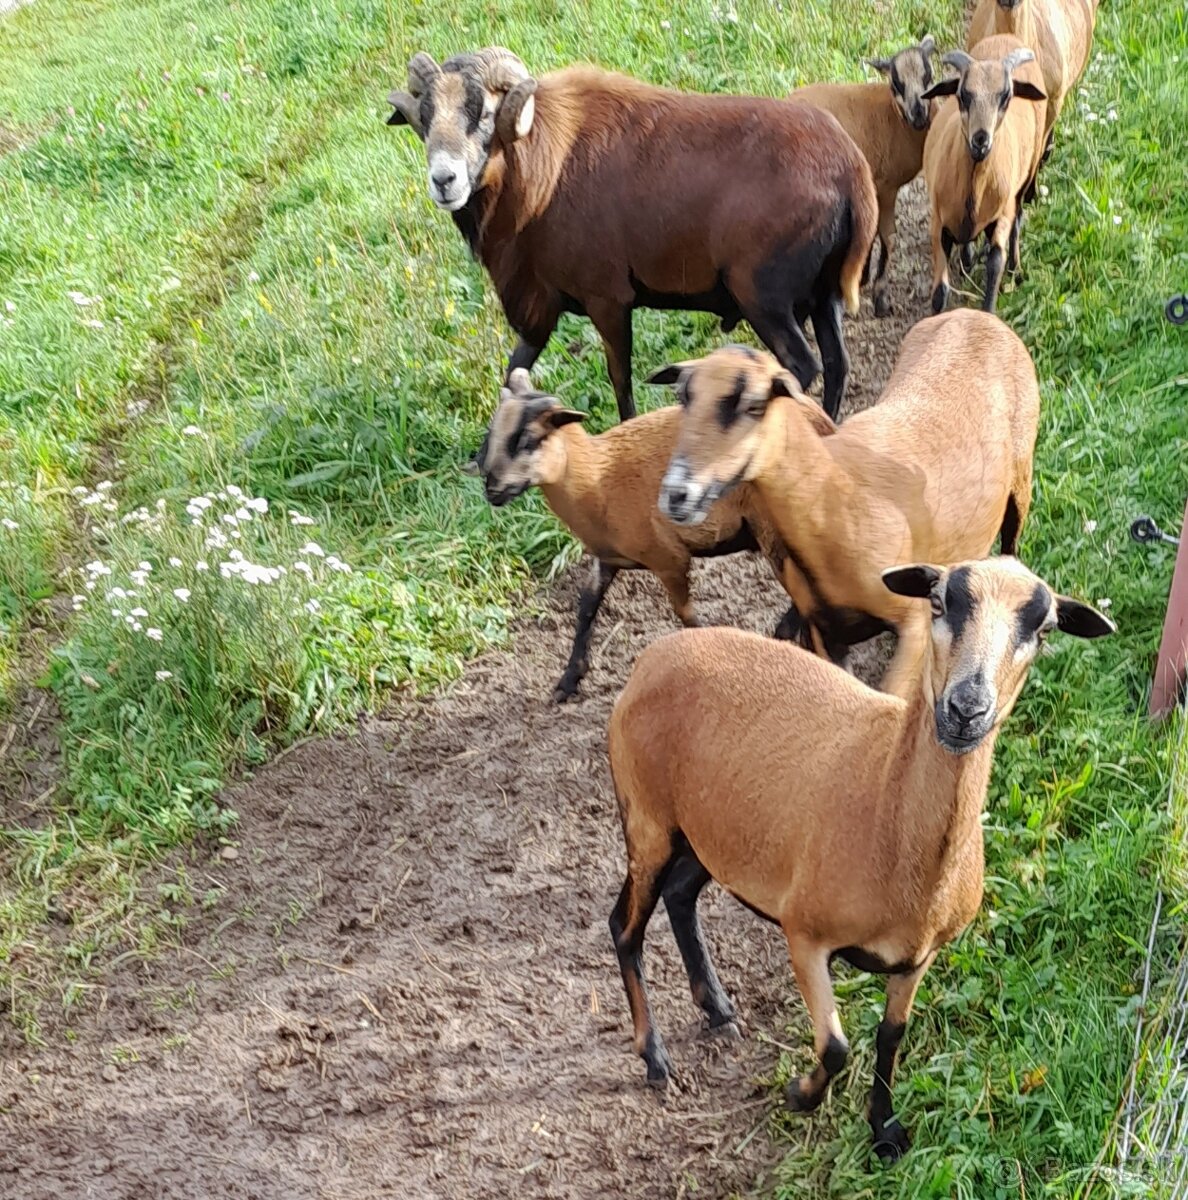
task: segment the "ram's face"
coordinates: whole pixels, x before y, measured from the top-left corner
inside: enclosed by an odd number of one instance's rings
[[[426,53],[417,54],[409,64],[409,91],[393,91],[388,98],[395,111],[388,124],[409,124],[426,145],[428,191],[433,202],[450,213],[463,208],[483,184],[485,173],[496,144],[506,145],[529,132],[534,118],[536,81],[530,77],[520,60],[506,50],[491,48],[474,54],[459,55],[438,66]]]
[[[464,206],[478,188],[489,159],[495,128],[495,116],[501,97],[487,90],[472,73],[454,69],[442,71],[421,98],[420,108],[424,127],[428,168],[427,179],[430,197],[441,208],[453,212]]]

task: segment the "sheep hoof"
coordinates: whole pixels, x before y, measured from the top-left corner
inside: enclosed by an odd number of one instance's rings
[[[910,1147],[910,1138],[906,1130],[901,1126],[896,1118],[892,1117],[874,1137],[874,1150],[882,1162],[891,1163],[898,1161]]]
[[[939,314],[944,310],[948,299],[950,289],[948,285],[940,282],[934,290],[931,300],[932,313]]]
[[[557,704],[563,704],[569,701],[577,698],[578,686],[578,681],[572,680],[562,679],[553,692],[553,701]]]
[[[734,1018],[708,1027],[708,1034],[715,1039],[727,1041],[742,1041],[742,1034],[739,1026]]]
[[[666,1053],[661,1051],[659,1055],[647,1062],[647,1084],[649,1088],[663,1092],[668,1088],[672,1075],[671,1063]]]
[[[889,298],[886,293],[879,292],[874,298],[874,312],[877,318],[884,318],[893,315],[893,307]]]
[[[813,1112],[823,1100],[825,1092],[823,1087],[814,1093],[806,1084],[806,1080],[797,1078],[789,1082],[785,1090],[785,1100],[787,1108],[792,1112],[805,1113]]]

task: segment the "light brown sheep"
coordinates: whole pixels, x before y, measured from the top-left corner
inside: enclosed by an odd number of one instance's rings
[[[895,241],[895,211],[898,191],[920,173],[932,104],[922,96],[934,82],[930,57],[935,51],[934,39],[928,35],[917,45],[906,47],[891,57],[872,59],[869,64],[887,76],[887,85],[875,83],[815,83],[792,91],[790,100],[807,102],[832,114],[862,152],[871,168],[878,202],[878,228],[881,252],[873,289],[873,302],[876,315],[882,317],[892,312],[886,275]]]
[[[830,963],[835,956],[888,977],[869,1112],[874,1148],[882,1158],[897,1158],[908,1147],[907,1133],[892,1114],[891,1089],[896,1056],[917,988],[937,953],[972,920],[981,902],[983,881],[982,814],[996,739],[1046,635],[1056,628],[1082,638],[1111,633],[1111,622],[1088,606],[1057,594],[1012,557],[942,567],[914,565],[884,571],[884,586],[932,616],[923,662],[905,699],[880,694],[798,648],[727,628],[679,632],[655,641],[640,656],[610,718],[609,757],[627,850],[628,874],[609,922],[634,1024],[634,1047],[646,1062],[648,1083],[664,1087],[673,1068],[650,1011],[642,962],[645,929],[662,895],[695,999],[714,1030],[737,1033],[734,1011],[716,973],[696,913],[697,896],[710,878],[785,933],[795,979],[813,1023],[818,1066],[787,1086],[788,1107],[802,1112],[817,1108],[849,1054],[831,986]]]
[[[957,68],[959,75],[936,84],[927,94],[932,97],[957,95],[956,103],[945,103],[937,114],[925,148],[924,171],[930,197],[932,258],[932,310],[943,311],[949,294],[949,257],[953,246],[970,244],[984,231],[988,245],[983,309],[994,312],[1005,266],[1017,273],[1020,265],[1019,240],[1023,202],[1035,179],[1044,149],[1041,76],[1032,51],[1009,35],[991,37],[975,45],[972,56],[958,50],[947,53],[942,61]]]
[[[563,407],[556,398],[533,390],[526,370],[513,370],[472,469],[484,477],[486,494],[492,505],[501,506],[530,488],[538,485],[552,510],[595,559],[590,582],[581,592],[572,655],[553,696],[560,702],[574,695],[588,668],[588,649],[593,623],[608,587],[621,569],[648,569],[663,583],[678,618],[686,625],[698,624],[688,587],[691,559],[761,549],[779,579],[790,571],[786,552],[767,515],[750,489],[742,489],[707,511],[705,521],[694,527],[679,527],[661,515],[656,504],[661,478],[675,445],[680,424],[680,409],[671,407],[648,413],[596,436],[589,436],[578,424],[587,414]],[[805,420],[823,435],[836,428],[815,402],[803,399]],[[799,620],[793,612],[780,624],[780,631],[795,628]]]
[[[1049,139],[1064,102],[1085,69],[1091,50],[1097,10],[1097,0],[980,0],[972,15],[966,45],[971,49],[985,39],[996,34],[1009,34],[1034,51],[1040,68],[1047,97],[1045,120],[1045,140]]]
[[[986,555],[1000,533],[1003,553],[1014,553],[1030,504],[1033,453],[1040,397],[1032,361],[1020,339],[998,318],[974,311],[960,310],[919,322],[906,335],[889,382],[877,405],[848,418],[831,438],[820,438],[805,419],[805,404],[790,397],[795,383],[767,354],[730,349],[656,373],[653,380],[677,383],[685,414],[675,452],[661,488],[661,510],[678,522],[693,523],[717,500],[745,481],[751,483],[786,546],[792,569],[783,576],[806,627],[806,642],[840,662],[850,645],[891,628],[900,638],[882,687],[905,695],[927,637],[927,619],[918,605],[884,588],[880,571],[903,560],[950,562]]]

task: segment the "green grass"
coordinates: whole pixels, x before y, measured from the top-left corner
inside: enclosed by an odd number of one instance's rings
[[[574,553],[536,499],[495,515],[457,469],[479,438],[511,339],[482,274],[424,194],[420,144],[382,124],[383,98],[413,51],[510,44],[538,71],[582,57],[687,88],[780,93],[811,78],[862,77],[858,59],[931,31],[943,45],[957,37],[959,11],[915,1],[657,6],[619,0],[537,3],[247,0],[235,5],[42,1],[0,26],[0,156],[0,389],[0,511],[0,533],[0,706],[34,664],[32,632],[48,624],[54,651],[43,679],[60,707],[64,781],[49,819],[2,835],[0,982],[29,1037],[49,986],[69,1004],[84,994],[89,967],[115,944],[147,951],[167,932],[149,918],[138,867],[201,830],[218,834],[234,819],[215,799],[230,770],[381,701],[390,686],[434,687],[483,647],[500,643],[527,587]],[[896,1098],[917,1144],[895,1170],[869,1170],[862,1112],[881,990],[860,977],[840,986],[856,1064],[814,1121],[775,1120],[783,1152],[778,1196],[1076,1196],[1107,1138],[1129,1064],[1135,989],[1159,869],[1169,854],[1167,742],[1140,715],[1172,563],[1167,549],[1130,544],[1125,529],[1140,511],[1174,526],[1186,491],[1188,335],[1162,321],[1162,301],[1188,286],[1188,217],[1183,200],[1185,16],[1154,0],[1105,5],[1083,103],[1070,101],[1023,243],[1027,280],[1000,305],[1035,353],[1045,402],[1026,561],[1057,587],[1094,602],[1108,598],[1120,633],[1100,644],[1052,644],[1001,741],[987,820],[987,897],[979,920],[928,975],[908,1036]],[[539,381],[610,423],[614,405],[592,329],[568,320],[541,363]],[[697,316],[639,314],[636,359],[641,369],[715,343],[717,323]],[[232,549],[285,575],[257,585],[218,573],[215,554]],[[211,513],[234,513],[247,497],[269,501],[221,530],[239,539],[210,547]],[[44,918],[68,903],[77,931],[51,951]],[[303,548],[311,539],[353,568],[348,574]],[[186,505],[213,496],[194,526]]]

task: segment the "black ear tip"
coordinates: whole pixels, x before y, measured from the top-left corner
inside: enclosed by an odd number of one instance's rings
[[[679,377],[680,373],[680,369],[676,366],[668,365],[657,370],[647,377],[645,382],[649,384],[664,385],[675,383]]]
[[[398,125],[402,125],[406,123],[405,119],[402,114],[398,112],[394,112],[386,119],[385,124],[389,126]]]

